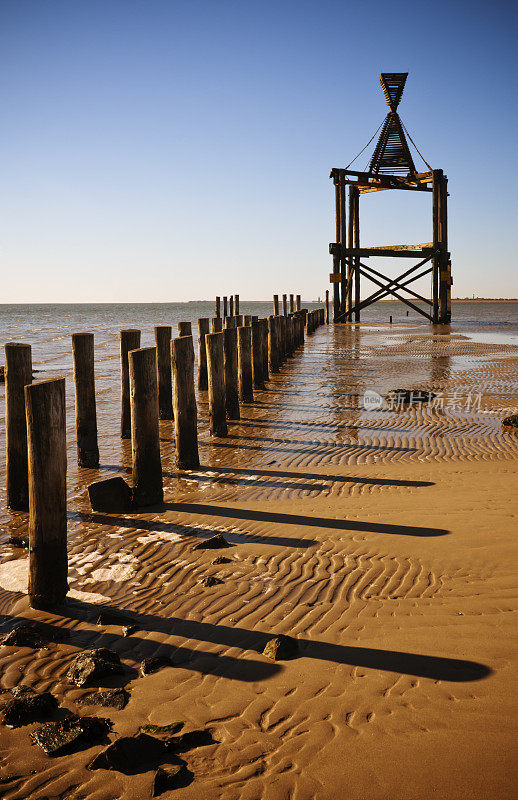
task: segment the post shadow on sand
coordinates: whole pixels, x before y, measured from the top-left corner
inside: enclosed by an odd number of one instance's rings
[[[484,664],[469,660],[371,648],[334,644],[297,637],[298,658],[308,658],[340,664],[452,682],[462,682],[480,680],[491,674],[492,670]],[[97,630],[72,631],[71,643],[79,647],[108,647],[114,650],[124,642],[123,657],[138,660],[151,655],[164,655],[170,657],[173,665],[200,672],[243,681],[265,680],[282,669],[282,665],[273,662],[237,658],[161,643],[133,634],[129,637]],[[262,653],[266,645],[276,634],[236,627],[144,614],[123,609],[115,610],[130,618],[138,630],[202,641],[217,645]],[[69,601],[57,610],[64,618],[94,623],[103,607],[79,601]]]

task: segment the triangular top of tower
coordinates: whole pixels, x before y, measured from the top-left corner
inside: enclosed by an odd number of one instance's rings
[[[379,80],[385,96],[387,104],[392,112],[396,111],[401,99],[404,89],[408,73],[381,73]]]
[[[397,109],[402,96],[408,73],[381,73],[380,82],[390,111],[385,120],[369,166],[369,172],[376,175],[381,174],[414,174],[416,170],[409,148],[402,123],[397,113]]]

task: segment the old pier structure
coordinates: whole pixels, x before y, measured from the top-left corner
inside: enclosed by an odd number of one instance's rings
[[[429,168],[426,172],[417,172],[406,137],[414,144],[397,113],[408,73],[381,73],[380,82],[389,108],[367,170],[363,172],[342,168],[332,168],[330,176],[335,187],[336,229],[335,241],[329,247],[334,266],[330,278],[333,289],[333,322],[359,322],[362,309],[389,296],[401,301],[433,323],[448,323],[451,319],[451,261],[448,249],[447,190],[447,177],[442,170]],[[432,241],[414,245],[403,244],[390,246],[360,247],[360,195],[386,190],[399,190],[432,194]],[[364,263],[370,257],[417,259],[416,263],[394,278]],[[428,274],[431,276],[431,297],[426,297],[409,286]],[[360,291],[361,278],[368,279],[377,288],[362,300]]]

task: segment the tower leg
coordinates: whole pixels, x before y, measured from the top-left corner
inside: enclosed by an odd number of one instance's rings
[[[360,260],[358,255],[355,259],[354,271],[355,275],[355,293],[354,298],[355,314],[354,312],[355,322],[360,322]],[[359,192],[357,187],[353,187],[354,191],[354,242],[353,244],[354,248],[360,248],[360,243],[359,209]]]

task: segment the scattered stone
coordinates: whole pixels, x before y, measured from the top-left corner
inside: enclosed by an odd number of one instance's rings
[[[92,510],[96,511],[113,512],[126,512],[131,510],[132,506],[132,491],[128,484],[119,476],[94,482],[88,486],[88,492]]]
[[[122,737],[111,744],[94,758],[87,767],[91,770],[100,769],[114,770],[129,775],[137,774],[156,767],[167,753],[165,742],[143,733],[139,734],[133,737]]]
[[[104,707],[112,707],[121,710],[125,707],[130,698],[129,692],[123,688],[117,689],[106,689],[87,693],[77,700],[77,705],[98,705]]]
[[[518,414],[514,414],[502,420],[502,425],[510,427],[518,428]]]
[[[168,768],[160,767],[156,772],[153,785],[152,797],[156,797],[160,795],[165,791],[185,786],[189,779],[189,771],[183,763],[167,767]]]
[[[166,735],[168,736],[179,732],[185,723],[182,722],[175,722],[165,725],[158,725],[149,723],[141,726],[139,730],[144,733],[151,734],[158,736]]]
[[[134,625],[124,626],[122,629],[122,636],[126,638],[138,630],[138,626],[133,624]]]
[[[215,549],[231,547],[233,545],[227,541],[221,533],[219,533],[205,540],[201,541],[194,545],[193,550],[210,549]]]
[[[139,670],[141,675],[143,676],[154,673],[165,667],[172,667],[173,663],[170,658],[163,656],[153,656],[146,658],[140,663]]]
[[[387,398],[388,399],[393,402],[398,402],[404,404],[410,404],[414,402],[420,403],[423,402],[430,402],[437,396],[433,391],[417,389],[411,390],[403,389],[399,389],[395,389],[388,393]]]
[[[68,681],[80,687],[91,681],[95,681],[108,675],[118,674],[122,674],[124,670],[117,653],[106,648],[100,648],[84,651],[76,656],[67,673],[67,677]]]
[[[213,560],[212,563],[214,565],[218,565],[230,563],[232,562],[232,559],[228,558],[224,556],[219,556]]]
[[[218,584],[222,584],[223,582],[222,580],[214,576],[208,576],[206,577],[201,579],[200,583],[204,586],[206,587],[210,587],[214,586]]]
[[[29,548],[29,540],[28,536],[11,536],[7,543],[12,546],[27,549]]]
[[[52,626],[29,621],[19,623],[7,634],[1,640],[1,644],[6,646],[27,647],[38,649],[47,649],[48,642],[55,642],[70,638],[70,632],[66,629],[57,629]]]
[[[288,636],[280,635],[268,641],[263,651],[263,655],[273,660],[288,660],[294,658],[298,653],[298,645],[296,640]]]
[[[32,688],[24,686],[19,686],[14,688],[10,691],[11,697],[4,706],[0,713],[0,719],[3,724],[10,727],[17,727],[32,722],[36,721],[42,717],[48,717],[55,711],[58,706],[58,702],[54,696],[48,692],[39,693],[35,692]]]
[[[93,744],[104,738],[111,728],[111,722],[105,718],[93,717],[86,717],[82,718],[72,714],[59,722],[47,723],[30,734],[31,740],[42,748],[47,755],[51,756],[60,755],[64,752],[69,752],[87,743]]]

